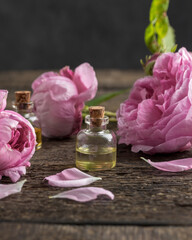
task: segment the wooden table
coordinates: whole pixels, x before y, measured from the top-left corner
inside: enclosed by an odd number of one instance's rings
[[[137,154],[131,152],[129,147],[122,145],[118,146],[118,151],[117,164],[116,168],[110,171],[92,172],[91,175],[103,177],[102,181],[96,182],[91,186],[102,187],[111,191],[115,194],[115,199],[112,201],[103,196],[94,201],[86,203],[78,203],[70,200],[60,199],[49,199],[48,196],[56,194],[64,190],[59,188],[49,186],[43,181],[44,177],[57,173],[67,168],[75,167],[75,137],[64,140],[55,140],[43,139],[43,148],[35,153],[31,161],[32,165],[27,171],[27,175],[21,178],[27,180],[23,188],[22,193],[18,194],[12,195],[4,199],[0,200],[0,236],[2,240],[13,239],[17,240],[24,239],[43,239],[47,240],[56,239],[74,240],[101,239],[119,240],[124,239],[134,239],[138,240],[142,239],[151,240],[169,239],[179,240],[192,239],[192,171],[180,173],[170,173],[162,172],[151,167],[141,160],[139,156],[145,156],[143,153]],[[119,89],[131,87],[134,81],[138,78],[142,76],[143,72],[109,70],[105,71],[98,70],[97,75],[99,82],[99,90],[98,94],[109,92]],[[12,71],[12,72],[0,72],[0,89],[9,89],[9,93],[8,109],[11,105],[11,101],[14,97],[13,92],[16,90],[30,89],[31,83],[42,71]],[[151,157],[152,160],[164,160],[188,157],[192,157],[192,152],[186,152],[166,155],[156,155]],[[115,110],[119,107],[119,103],[123,101],[128,97],[126,93],[106,103],[107,110]],[[115,129],[117,125],[110,125]],[[1,182],[10,182],[6,179]]]

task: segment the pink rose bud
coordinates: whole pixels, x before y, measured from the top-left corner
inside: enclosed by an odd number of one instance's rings
[[[34,81],[32,85],[33,91],[32,100],[35,106],[35,112],[40,122],[42,130],[42,134],[47,137],[66,137],[76,133],[80,130],[81,125],[82,121],[82,116],[81,112],[84,106],[84,102],[90,100],[95,96],[97,89],[98,82],[93,68],[87,63],[79,65],[73,72],[69,67],[65,67],[59,71],[61,73],[48,72],[43,74]]]
[[[136,81],[128,99],[120,105],[120,108],[117,113],[118,123],[118,135],[121,137],[119,143],[132,144],[132,152],[137,152],[142,151],[149,154],[160,153],[166,153],[186,150],[191,148],[192,144],[192,56],[185,48],[181,48],[177,53],[165,53],[159,56],[157,59],[153,69],[153,76],[140,79]]]
[[[35,131],[31,124],[27,120],[17,113],[11,111],[5,110],[0,112],[0,180],[4,176],[9,176],[14,183],[19,179],[21,175],[25,174],[26,170],[26,166],[30,166],[29,161],[33,155],[35,151],[36,139]],[[1,109],[3,109],[6,104],[5,97],[5,91],[0,89],[0,101]],[[7,96],[7,91],[6,94]],[[3,100],[3,105],[2,103]]]

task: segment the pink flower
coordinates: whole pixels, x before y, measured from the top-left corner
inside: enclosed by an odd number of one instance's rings
[[[182,48],[176,53],[165,53],[158,57],[154,66],[153,72],[153,76],[140,79],[136,81],[128,99],[120,105],[120,108],[117,113],[118,123],[118,135],[121,137],[119,143],[131,144],[133,153],[134,152],[142,151],[149,154],[175,152],[190,149],[192,145],[192,57],[188,51],[184,48]]]
[[[30,160],[35,151],[36,137],[34,129],[30,123],[27,120],[17,113],[10,111],[4,110],[6,103],[5,99],[7,98],[7,91],[0,90],[0,106],[2,106],[0,112],[0,180],[3,176],[7,176],[11,178],[14,183],[19,179],[21,175],[25,174],[26,170],[26,166],[30,166],[29,160]],[[5,94],[6,91],[6,96]]]
[[[40,122],[42,130],[42,134],[47,137],[64,137],[69,136],[76,133],[80,130],[82,120],[82,116],[81,112],[84,106],[84,102],[89,100],[93,98],[96,94],[97,88],[98,83],[93,69],[88,63],[84,63],[77,67],[74,72],[68,67],[64,67],[64,68],[60,70],[60,73],[48,72],[43,74],[34,81],[32,85],[33,91],[32,100],[35,106],[35,112]]]

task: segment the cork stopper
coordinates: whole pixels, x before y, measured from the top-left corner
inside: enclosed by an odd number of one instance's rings
[[[30,102],[31,92],[32,91],[15,91],[15,95],[16,103],[23,103]]]
[[[15,105],[20,109],[28,109],[28,103],[30,103],[31,91],[16,91],[15,94]]]
[[[102,119],[104,118],[105,108],[106,107],[100,106],[93,106],[89,108],[90,117],[92,125],[98,127],[100,127],[102,124]]]

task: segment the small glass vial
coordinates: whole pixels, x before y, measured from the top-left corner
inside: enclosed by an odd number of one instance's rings
[[[105,108],[100,106],[96,106],[89,108],[90,115],[86,116],[85,121],[87,125],[87,129],[82,130],[78,133],[76,141],[76,165],[78,169],[91,171],[108,170],[114,168],[116,165],[116,143],[117,145],[116,137],[113,131],[107,130],[106,127],[110,119],[106,116],[104,116],[104,112]]]
[[[42,139],[41,128],[37,117],[33,112],[33,103],[34,102],[30,101],[31,92],[29,91],[16,91],[15,94],[15,102],[12,103],[12,106],[14,110],[25,118],[31,123],[35,130],[36,136],[36,142],[37,142],[36,146],[36,150],[40,149],[42,146]]]

